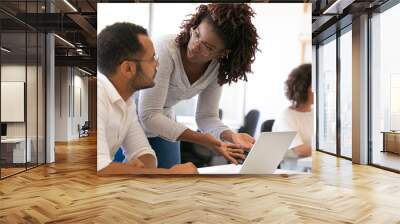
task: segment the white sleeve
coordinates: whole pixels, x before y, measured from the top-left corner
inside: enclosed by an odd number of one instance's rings
[[[196,111],[196,122],[199,128],[202,132],[206,132],[212,134],[215,138],[219,139],[222,132],[230,129],[228,126],[224,125],[222,121],[219,118],[219,112],[218,114],[219,106],[219,102],[221,97],[222,91],[222,87],[216,81],[211,84],[200,93],[198,99]]]
[[[108,129],[106,127],[109,116],[108,111],[106,100],[109,98],[105,93],[104,87],[99,85],[98,89],[97,106],[97,171],[101,170],[110,164],[112,160],[110,153],[110,147],[106,138]]]
[[[122,143],[123,149],[124,147],[126,157],[128,162],[129,160],[135,159],[145,154],[149,154],[153,156],[155,160],[155,164],[152,164],[152,167],[157,167],[157,159],[155,153],[151,147],[143,130],[137,118],[135,109],[134,110],[130,112],[134,114],[134,115],[129,127],[128,132],[124,139]]]
[[[297,133],[289,148],[292,149],[296,147],[297,146],[304,144],[300,136],[296,127],[295,121],[291,118],[289,117],[287,113],[283,113],[280,117],[275,120],[273,127],[273,132],[290,131],[296,131]]]
[[[168,91],[171,74],[174,68],[174,65],[171,56],[165,46],[159,44],[156,49],[159,56],[159,65],[155,80],[155,87],[140,91],[138,110],[140,120],[145,130],[159,135],[162,137],[171,141],[176,141],[179,136],[187,129],[187,127],[169,118],[162,113],[165,104]]]

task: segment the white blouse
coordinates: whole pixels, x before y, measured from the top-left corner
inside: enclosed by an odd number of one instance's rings
[[[155,87],[140,91],[138,110],[140,120],[148,137],[154,137],[159,136],[171,141],[176,141],[177,139],[187,127],[175,121],[175,115],[172,107],[182,100],[186,100],[198,95],[197,107],[195,116],[197,125],[202,132],[206,132],[212,134],[215,138],[219,139],[222,132],[230,128],[223,124],[218,115],[219,102],[221,97],[222,87],[217,82],[219,64],[217,60],[212,60],[205,72],[198,80],[191,85],[185,72],[182,61],[179,48],[175,42],[176,35],[168,35],[160,39],[156,44],[156,52],[159,57],[159,65],[155,79]]]

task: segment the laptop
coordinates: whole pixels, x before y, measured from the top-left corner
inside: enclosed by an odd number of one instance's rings
[[[282,160],[284,156],[295,136],[297,132],[262,132],[253,146],[242,165],[229,164],[225,165],[200,168],[198,169],[199,174],[272,174],[276,173],[276,169],[279,164]]]

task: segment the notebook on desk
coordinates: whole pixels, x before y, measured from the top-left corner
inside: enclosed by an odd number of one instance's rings
[[[199,174],[274,174],[278,165],[282,160],[284,156],[287,149],[288,149],[296,134],[296,132],[262,132],[256,142],[253,146],[246,158],[243,165],[237,165],[231,164],[211,167],[199,168],[198,170]]]

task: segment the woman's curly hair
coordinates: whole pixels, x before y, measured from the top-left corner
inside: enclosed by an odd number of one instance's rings
[[[197,12],[191,16],[189,20],[184,20],[180,28],[182,29],[175,40],[180,48],[186,48],[190,39],[190,30],[192,27],[196,28],[205,18],[214,28],[214,30],[223,41],[226,49],[231,50],[228,57],[219,58],[220,68],[219,66],[218,83],[221,85],[242,80],[247,81],[246,73],[251,72],[251,65],[254,61],[258,43],[258,35],[254,26],[251,21],[251,17],[254,17],[255,13],[247,4],[223,4],[213,3],[206,5],[201,5],[197,8]]]
[[[308,89],[310,88],[312,79],[311,68],[311,64],[307,63],[309,64],[303,64],[299,66],[292,70],[286,82],[285,83],[285,93],[287,97],[292,103],[295,107],[298,107],[307,102],[308,98]]]

